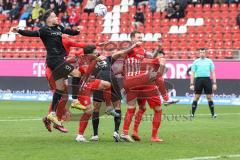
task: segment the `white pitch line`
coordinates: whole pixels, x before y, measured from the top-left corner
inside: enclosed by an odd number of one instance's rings
[[[240,156],[240,154],[236,154],[234,155],[223,155],[213,156],[199,157],[188,158],[174,159],[177,160],[209,160],[214,159],[229,158],[239,158]]]
[[[0,117],[0,122],[8,122],[23,121],[37,121],[43,119],[40,117],[3,117],[6,119],[1,119]],[[218,116],[234,115],[240,115],[240,113],[221,113],[223,114],[218,114]],[[111,119],[114,117],[110,116],[102,116],[99,118],[104,119]],[[182,114],[163,114],[163,116],[181,115]],[[197,116],[208,116],[211,114],[197,114]],[[143,116],[145,117],[144,118],[148,117],[152,117],[147,114]],[[186,116],[190,116],[188,115],[183,115]],[[124,117],[125,116],[121,117],[124,118]]]
[[[42,119],[39,118],[34,118],[30,119],[0,119],[0,122],[12,122],[25,121],[38,121]]]

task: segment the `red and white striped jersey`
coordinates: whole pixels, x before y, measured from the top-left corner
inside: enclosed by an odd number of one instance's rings
[[[132,52],[128,54],[124,61],[124,76],[129,77],[138,75],[143,74],[145,74],[147,72],[146,68],[143,68],[142,65],[142,60],[146,57],[146,53],[144,49],[140,46],[136,47],[135,47]]]

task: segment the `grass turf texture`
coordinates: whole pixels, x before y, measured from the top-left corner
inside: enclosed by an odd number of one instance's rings
[[[149,159],[153,160],[166,159],[176,159],[181,158],[223,155],[222,159],[231,159],[224,157],[226,155],[240,154],[240,123],[240,107],[228,106],[217,106],[216,109],[218,115],[218,119],[211,119],[209,113],[209,107],[200,105],[196,113],[196,117],[192,120],[186,117],[180,117],[180,115],[188,115],[190,109],[190,105],[173,105],[163,110],[165,114],[169,115],[167,119],[165,115],[159,134],[165,141],[164,143],[150,143],[151,128],[151,121],[145,118],[140,127],[140,134],[142,138],[142,142],[130,143],[123,142],[119,143],[113,142],[112,133],[113,135],[113,118],[104,118],[100,119],[99,134],[100,138],[100,142],[78,143],[74,141],[77,132],[78,122],[70,122],[64,125],[71,131],[66,134],[60,133],[55,130],[51,133],[47,132],[41,121],[36,119],[43,117],[46,113],[49,102],[31,102],[9,101],[0,101],[0,160],[54,160],[61,159],[74,160],[78,159],[85,160],[110,160],[114,159],[118,160]],[[89,139],[92,133],[92,127],[90,121],[85,136]],[[148,109],[147,114],[152,114],[152,110]],[[123,114],[125,114],[125,105],[123,105]],[[175,117],[173,121],[172,113]]]

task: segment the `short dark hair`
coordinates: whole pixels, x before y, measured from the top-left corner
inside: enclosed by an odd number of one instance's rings
[[[53,12],[55,12],[51,9],[48,9],[43,15],[43,19],[45,23],[47,19],[51,14]]]
[[[131,39],[135,37],[136,34],[141,34],[141,32],[136,30],[130,33],[130,37]]]
[[[96,48],[96,46],[94,45],[88,45],[83,48],[84,54],[92,54],[93,52]]]

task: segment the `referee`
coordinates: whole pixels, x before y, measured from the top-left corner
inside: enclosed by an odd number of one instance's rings
[[[213,90],[215,91],[217,88],[215,71],[215,67],[212,60],[206,57],[206,50],[205,48],[201,48],[199,51],[200,55],[200,58],[196,59],[193,63],[191,67],[191,72],[192,72],[190,80],[190,90],[194,90],[195,94],[194,99],[192,103],[192,107],[191,116],[194,117],[198,102],[203,90],[206,95],[211,113],[212,118],[216,118],[216,115],[214,111],[213,95],[212,94]],[[212,76],[212,82],[210,78],[210,77]]]

